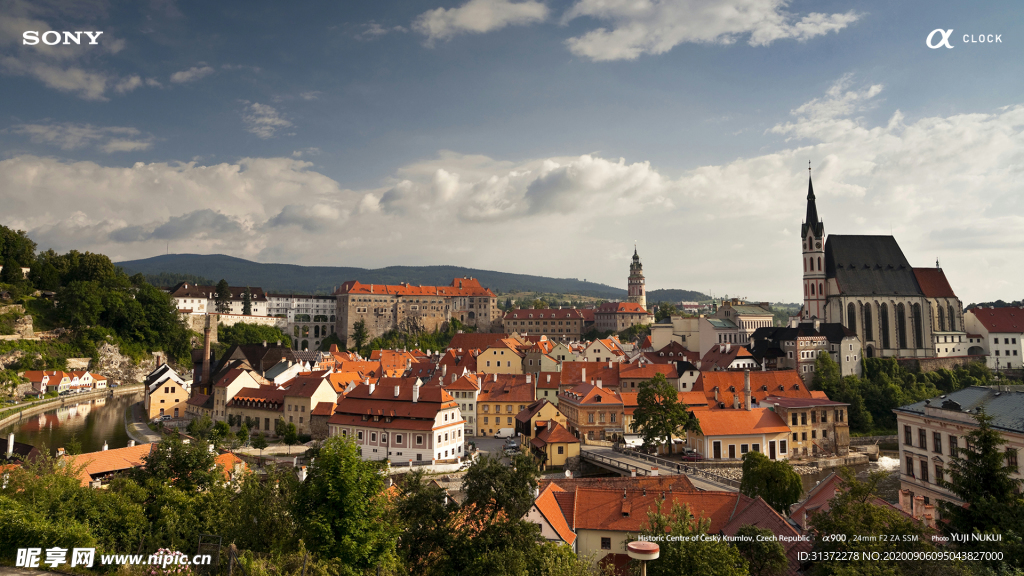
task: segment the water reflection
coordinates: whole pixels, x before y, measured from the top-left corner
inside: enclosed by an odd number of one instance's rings
[[[3,437],[13,430],[17,442],[28,443],[42,450],[44,446],[52,453],[59,447],[64,447],[74,437],[80,442],[83,452],[99,451],[106,440],[109,448],[126,447],[129,440],[124,423],[124,415],[127,408],[141,398],[141,393],[111,398],[106,397],[78,402],[68,400],[62,405],[42,413],[26,417],[2,430]]]

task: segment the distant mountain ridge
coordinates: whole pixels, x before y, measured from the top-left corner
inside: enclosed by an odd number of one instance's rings
[[[350,280],[358,280],[363,283],[396,284],[403,282],[426,286],[450,284],[453,278],[475,277],[485,286],[500,292],[522,291],[572,294],[611,299],[626,298],[627,290],[593,282],[482,270],[455,266],[394,266],[378,269],[326,266],[304,266],[288,264],[264,264],[224,255],[174,254],[116,263],[130,275],[137,273],[159,278],[171,278],[187,275],[218,280],[222,277],[235,286],[258,286],[269,292],[330,294],[336,286]],[[701,300],[709,298],[698,292],[682,290],[655,290],[648,293],[648,302],[659,302],[658,293],[665,292],[661,299],[668,298]]]

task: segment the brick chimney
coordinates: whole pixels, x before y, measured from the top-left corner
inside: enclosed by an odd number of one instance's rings
[[[750,412],[751,409],[751,392],[750,373],[750,369],[744,369],[744,385],[745,405],[745,409]]]

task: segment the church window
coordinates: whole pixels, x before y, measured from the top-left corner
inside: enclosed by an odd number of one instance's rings
[[[873,340],[872,327],[871,304],[864,304],[864,337],[865,341]]]
[[[807,272],[807,262],[805,259],[804,264],[804,272]]]
[[[849,303],[848,306],[847,317],[848,315],[848,328],[852,331],[856,332],[857,328],[856,323],[856,305],[853,303]]]
[[[948,309],[949,331],[956,331],[956,327],[955,320],[954,310],[953,306],[949,306]]]
[[[813,283],[811,285],[811,294],[814,295],[815,293],[815,287]]]
[[[889,316],[888,305],[883,303],[880,307],[880,329],[882,344],[882,348],[885,349],[891,348],[890,343],[890,326],[889,324],[890,320]]]
[[[818,270],[821,271],[822,269],[822,264],[821,259],[822,258],[818,257]]]
[[[941,306],[937,310],[937,319],[938,327],[939,331],[945,331],[945,317],[944,312]]]
[[[900,349],[904,349],[907,348],[906,316],[906,310],[904,304],[900,303],[896,305],[896,320],[897,342]]]
[[[818,286],[818,291],[819,295],[823,295],[824,294],[823,290],[823,286],[822,283],[819,283]]]
[[[916,303],[912,305],[912,309],[914,328],[914,336],[915,340],[914,345],[919,348],[922,347],[923,336],[922,333],[922,310],[920,304]]]

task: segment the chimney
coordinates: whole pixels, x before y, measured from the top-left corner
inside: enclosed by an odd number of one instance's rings
[[[733,406],[734,410],[739,408],[739,396],[738,394],[734,394],[734,399]]]
[[[107,451],[108,449],[108,444],[105,440],[101,451]],[[62,448],[61,450],[63,450]]]
[[[422,385],[421,381],[418,378],[413,386],[413,390],[412,399],[413,403],[417,403],[419,398],[421,385]]]
[[[262,343],[263,347],[267,349],[268,343],[265,339]]]
[[[447,365],[445,364],[446,365],[442,365],[442,377],[443,377],[447,375]]]
[[[581,370],[581,380],[585,383],[587,382],[586,373],[586,369],[584,366]]]
[[[532,382],[532,377],[530,374],[526,374],[525,379],[526,377],[526,382],[527,384],[531,384]]]
[[[553,428],[553,421],[548,419],[546,427],[549,431],[550,430]]]
[[[596,384],[596,385],[599,389],[604,387],[603,386],[602,383],[602,379],[597,379]]]
[[[134,447],[135,445],[135,441],[133,440],[129,440],[128,443],[128,447]]]
[[[751,395],[750,372],[748,368],[744,372],[744,386],[745,400],[746,404],[745,409],[750,412],[751,408]]]
[[[376,384],[373,382],[369,382],[367,378],[369,393],[371,395],[375,392]]]
[[[205,387],[209,387],[210,371],[211,345],[211,319],[208,313],[207,315],[204,330],[204,348],[203,363],[201,377],[201,385]]]
[[[158,354],[156,356],[156,367],[160,367],[162,364],[162,356]]]
[[[451,376],[451,381],[452,383],[456,382],[457,378],[457,374],[454,374],[454,372]]]
[[[493,375],[492,381],[496,382],[497,380],[497,373],[492,374],[492,377]]]
[[[656,477],[659,475],[657,467],[652,467],[651,470],[650,476],[655,477]]]
[[[298,477],[300,482],[304,482],[306,480],[307,474],[307,470],[306,466],[301,466],[299,469]]]
[[[731,343],[727,343],[725,347],[725,353],[730,353],[731,351]]]
[[[11,459],[13,455],[14,445],[14,440],[15,436],[13,432],[8,434],[7,441],[7,445],[6,458]]]

